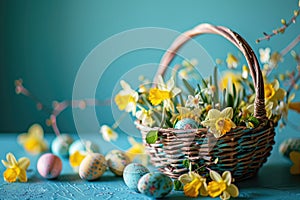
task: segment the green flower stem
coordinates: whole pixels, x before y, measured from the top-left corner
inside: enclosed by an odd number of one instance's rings
[[[142,98],[146,105],[149,109],[149,110],[153,111],[153,117],[156,123],[157,124],[161,123],[160,122],[159,118],[156,113],[155,110],[149,102],[145,96],[146,95],[141,95]],[[138,106],[140,106],[144,109],[141,105],[138,104]]]

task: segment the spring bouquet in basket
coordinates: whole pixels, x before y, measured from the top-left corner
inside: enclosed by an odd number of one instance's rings
[[[186,140],[181,139],[180,133],[186,133],[186,139],[191,131],[201,135],[201,129],[208,129],[207,134],[213,135],[209,140],[222,140],[231,130],[230,137],[240,126],[244,130],[252,130],[259,126],[263,122],[254,116],[254,104],[256,93],[254,85],[247,66],[239,64],[239,57],[229,53],[225,62],[217,61],[218,67],[215,68],[214,73],[211,77],[204,78],[199,75],[196,70],[197,62],[193,60],[191,61],[183,61],[181,65],[176,65],[170,78],[166,79],[161,76],[157,77],[156,85],[152,83],[143,76],[140,77],[141,83],[138,89],[133,89],[124,79],[120,82],[122,89],[115,97],[115,102],[119,109],[132,114],[136,119],[136,123],[138,127],[146,127],[146,133],[143,138],[146,146],[157,145],[166,146],[170,143],[160,141],[161,134],[159,130],[163,129],[171,132],[170,141],[172,136],[179,139],[178,145]],[[266,116],[272,123],[272,126],[276,126],[279,122],[281,128],[286,124],[289,110],[300,112],[300,102],[293,102],[295,95],[292,90],[297,88],[295,77],[299,76],[299,65],[295,72],[289,72],[286,74],[280,74],[271,79],[269,75],[273,69],[277,67],[278,62],[282,61],[282,56],[276,52],[271,55],[270,48],[259,50],[260,56],[260,60],[263,66],[262,73],[264,81],[264,93]],[[195,197],[199,195],[215,197],[220,195],[225,198],[238,195],[238,190],[235,185],[231,184],[231,171],[225,171],[222,177],[216,172],[220,169],[213,166],[227,157],[209,156],[202,155],[200,159],[194,159],[187,154],[183,158],[179,160],[188,172],[181,174],[175,182],[175,186],[184,190],[187,196]],[[224,67],[225,64],[230,70],[223,72],[221,76],[218,73],[218,68]],[[293,52],[296,61],[299,61],[299,57]],[[287,83],[291,83],[287,89],[283,87]],[[191,84],[195,79],[198,81],[196,85]],[[248,143],[254,138],[248,137]],[[206,179],[211,180],[207,185]],[[227,188],[227,190],[222,190],[222,187]],[[230,183],[226,187],[226,181]],[[224,171],[225,167],[218,172]],[[218,145],[216,141],[213,145]],[[169,170],[172,171],[172,165]]]

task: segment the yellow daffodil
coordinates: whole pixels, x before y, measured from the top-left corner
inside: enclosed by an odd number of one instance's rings
[[[188,96],[188,100],[186,102],[185,106],[188,107],[195,108],[199,108],[200,104],[203,103],[200,97],[200,94],[196,94],[195,96],[189,95]]]
[[[279,87],[279,84],[278,80],[275,80],[271,83],[266,83],[264,86],[265,98],[267,102],[269,101],[273,103],[273,108],[276,108],[278,104],[278,101],[283,100],[286,94],[286,93],[283,89]]]
[[[297,111],[299,114],[300,112],[300,102],[291,102],[288,104],[288,108],[292,110]]]
[[[218,138],[224,135],[231,130],[231,129],[236,127],[236,126],[232,121],[233,113],[233,109],[230,107],[226,107],[222,112],[216,109],[213,109],[209,110],[208,114],[205,120],[201,122],[202,125],[209,128],[209,131],[213,133],[216,138]]]
[[[75,170],[73,171],[78,171],[80,165],[82,161],[86,156],[87,154],[86,152],[76,151],[74,153],[70,155],[69,160],[71,167]]]
[[[3,175],[5,181],[10,183],[15,181],[18,180],[21,182],[27,182],[27,178],[26,171],[30,164],[30,160],[28,158],[24,157],[21,158],[17,161],[15,157],[12,153],[8,153],[6,156],[7,161],[2,160],[3,165],[7,168],[4,172]]]
[[[154,106],[158,105],[163,102],[163,105],[166,110],[169,110],[174,111],[174,105],[172,101],[172,98],[179,94],[181,91],[179,88],[175,87],[175,82],[173,78],[172,78],[165,84],[161,75],[158,78],[157,88],[151,88],[149,92],[149,99],[153,106],[154,104]]]
[[[137,110],[136,115],[137,119],[141,120],[142,124],[146,126],[152,126],[154,122],[153,118],[152,117],[152,111],[150,110],[142,109],[138,111]]]
[[[47,142],[44,139],[44,132],[42,127],[38,124],[34,124],[29,128],[28,133],[19,134],[21,135],[18,136],[18,142],[23,146],[26,151],[32,154],[38,154],[43,152],[47,150],[48,148]]]
[[[104,140],[108,142],[112,141],[111,140],[115,141],[118,137],[118,135],[113,129],[106,125],[102,125],[100,130],[100,134],[101,133]]]
[[[260,59],[261,63],[268,63],[270,59],[270,54],[271,50],[270,48],[266,48],[264,49],[260,48],[259,51]]]
[[[222,75],[219,84],[221,90],[222,92],[225,88],[228,91],[232,92],[233,89],[232,86],[234,84],[238,92],[242,87],[241,83],[242,79],[242,75],[241,74],[237,74],[229,71],[227,71],[223,74]]]
[[[216,171],[210,170],[210,176],[212,180],[209,184],[208,183],[207,190],[209,195],[214,198],[218,196],[220,196],[221,199],[224,200],[230,199],[230,197],[238,197],[239,193],[239,191],[237,187],[233,184],[232,183],[232,177],[230,172],[229,171],[225,171],[222,175],[222,178]]]
[[[230,69],[235,68],[233,69],[237,68],[239,62],[237,58],[237,56],[236,58],[233,54],[229,53],[228,53],[226,61],[227,65],[228,68]]]
[[[296,175],[300,174],[300,152],[294,151],[293,150],[290,154],[290,158],[293,163],[292,167],[290,169],[290,173],[294,175]]]
[[[126,155],[130,158],[131,162],[135,160],[137,158],[143,165],[147,166],[148,164],[148,156],[145,151],[145,147],[143,143],[140,143],[136,141],[133,137],[128,137],[128,140],[131,145],[131,149],[130,147],[126,152]]]
[[[124,110],[127,112],[132,112],[133,115],[135,115],[138,98],[138,93],[131,88],[129,84],[122,80],[120,82],[122,89],[115,97],[115,102],[120,110]]]
[[[181,175],[178,180],[184,185],[184,188],[183,188],[185,196],[191,197],[195,197],[194,198],[199,196],[199,194],[202,196],[206,196],[208,195],[207,188],[206,179],[202,177],[198,174],[194,172],[189,172],[189,173]]]

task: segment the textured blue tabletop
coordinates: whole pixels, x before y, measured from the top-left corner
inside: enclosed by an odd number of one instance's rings
[[[118,177],[107,171],[99,180],[90,182],[84,181],[73,171],[69,164],[67,159],[63,159],[63,171],[59,178],[55,180],[46,180],[41,177],[36,170],[36,165],[38,156],[33,156],[25,153],[22,147],[16,143],[17,134],[0,134],[0,158],[5,159],[6,152],[13,152],[17,158],[23,156],[27,156],[32,161],[29,169],[33,169],[28,174],[28,183],[7,183],[3,181],[2,174],[5,169],[3,165],[0,165],[0,171],[1,175],[0,182],[0,199],[88,199],[149,199],[148,197],[128,189],[124,183],[122,178]],[[240,190],[240,195],[237,199],[300,199],[300,176],[293,176],[289,174],[289,168],[291,164],[278,153],[278,141],[268,161],[259,172],[255,178],[240,183],[236,183]],[[182,192],[174,191],[165,199],[187,199]],[[98,143],[104,153],[113,147],[99,139]],[[278,133],[275,140],[280,141],[284,137],[285,133]],[[45,136],[49,143],[54,136],[50,134]],[[212,199],[210,198],[205,198],[201,197],[201,199]]]

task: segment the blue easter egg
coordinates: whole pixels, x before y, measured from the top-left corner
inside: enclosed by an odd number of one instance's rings
[[[87,148],[88,148],[94,153],[99,153],[100,151],[99,152],[99,147],[94,143],[88,140],[78,140],[74,141],[70,146],[69,149],[69,155],[72,155],[76,151],[83,152],[87,152]]]
[[[66,157],[68,156],[69,148],[73,141],[72,137],[68,134],[61,134],[61,135],[56,137],[53,141],[51,145],[51,149],[53,153],[54,154],[59,156]]]
[[[173,188],[173,182],[171,178],[161,173],[155,172],[151,172],[153,173],[148,173],[143,176],[138,182],[138,189],[141,193],[153,198],[161,198],[165,196],[171,192]]]
[[[123,174],[123,178],[125,183],[129,188],[134,190],[138,192],[138,182],[141,177],[146,174],[149,173],[149,170],[144,166],[138,163],[132,163],[128,165],[127,165],[124,170]]]
[[[181,129],[185,130],[190,129],[197,129],[198,127],[198,123],[194,120],[189,118],[185,118],[180,120],[175,124],[174,128],[177,129]]]

